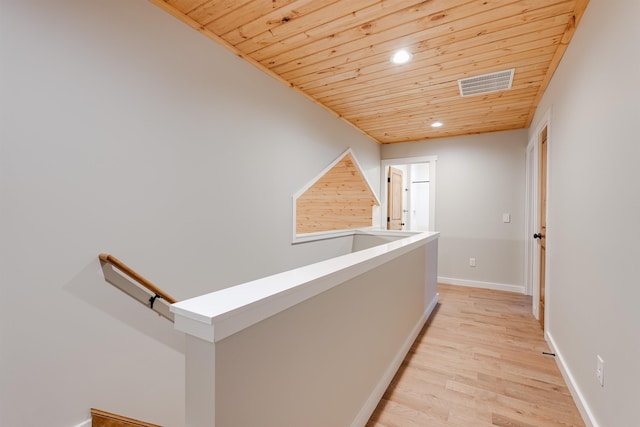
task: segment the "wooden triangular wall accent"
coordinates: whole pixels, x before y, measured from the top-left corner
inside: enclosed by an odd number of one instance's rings
[[[295,199],[296,234],[302,234],[341,230],[348,230],[372,226],[372,207],[379,204],[378,200],[367,181],[351,151],[347,150],[332,166]]]

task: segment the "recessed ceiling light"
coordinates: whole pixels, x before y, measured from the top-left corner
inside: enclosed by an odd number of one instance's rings
[[[443,123],[438,121],[431,123],[431,126],[435,128],[439,128],[439,127],[443,126]]]
[[[391,60],[394,64],[404,64],[410,61],[413,55],[406,50],[402,49],[397,51],[392,55]]]

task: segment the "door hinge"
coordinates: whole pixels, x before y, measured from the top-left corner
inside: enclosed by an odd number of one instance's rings
[[[387,217],[387,222],[390,222],[390,217]]]
[[[389,183],[391,182],[391,178],[389,176],[387,179],[388,184]]]

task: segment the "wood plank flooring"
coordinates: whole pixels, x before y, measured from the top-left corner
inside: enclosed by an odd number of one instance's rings
[[[531,313],[531,297],[512,293],[439,284],[440,301],[429,321],[420,334],[368,423],[366,427],[390,427],[394,426],[421,427],[528,427],[585,426],[580,416],[553,357],[541,354],[550,351],[545,341],[540,326]]]

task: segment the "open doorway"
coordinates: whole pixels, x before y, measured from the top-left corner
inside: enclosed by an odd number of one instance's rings
[[[435,193],[436,155],[427,157],[421,157],[394,159],[388,159],[381,162],[382,177],[381,223],[384,228],[406,231],[435,231]]]

